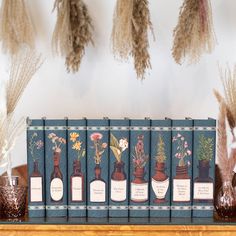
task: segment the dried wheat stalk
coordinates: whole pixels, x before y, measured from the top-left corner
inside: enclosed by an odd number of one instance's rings
[[[57,20],[53,35],[52,42],[54,50],[59,54],[66,57],[66,64],[68,72],[77,72],[80,66],[82,58],[85,52],[85,48],[89,43],[93,44],[92,35],[93,26],[92,25],[92,21],[89,15],[87,7],[82,0],[55,0],[55,6],[53,7],[57,9]]]
[[[4,0],[2,1],[0,17],[1,21],[0,28],[0,41],[2,41],[2,47],[5,52],[9,52],[12,55],[17,54],[20,49],[25,44],[32,48],[34,47],[35,36],[35,32],[34,32],[32,20],[30,16],[28,11],[27,6],[24,0],[16,0],[18,1],[10,0]]]
[[[196,63],[199,59],[202,54],[206,52],[211,53],[215,45],[215,37],[213,27],[212,14],[210,0],[185,0],[183,4],[180,9],[179,18],[178,23],[174,30],[174,39],[172,51],[172,54],[175,60],[179,64],[181,64],[185,57],[188,59],[190,63]]]
[[[113,18],[113,22],[112,37],[111,35],[113,50],[113,54],[119,58],[127,60],[132,51],[132,39],[133,41],[132,32],[133,10],[133,8],[134,0],[117,0]]]

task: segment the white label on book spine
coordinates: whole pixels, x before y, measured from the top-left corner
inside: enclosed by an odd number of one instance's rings
[[[213,183],[202,183],[198,182],[200,183],[194,183],[194,199],[205,200],[212,200],[213,198]]]
[[[139,184],[131,183],[131,200],[135,202],[135,201],[139,202],[140,201],[147,201],[148,199],[148,183]]]
[[[50,193],[52,200],[56,201],[60,201],[63,197],[63,183],[61,179],[59,178],[55,178],[51,181],[50,188]]]
[[[189,202],[190,200],[190,179],[174,179],[173,182],[173,201],[180,202]]]
[[[42,198],[43,193],[42,192],[42,177],[30,177],[30,201],[33,202],[42,202],[43,199]]]
[[[106,197],[105,184],[103,181],[99,180],[95,180],[90,183],[90,202],[105,202]]]
[[[72,184],[71,182],[72,186],[71,188],[72,190],[72,201],[80,201],[84,200],[82,198],[82,177],[72,177]]]
[[[121,202],[119,201],[124,201],[126,200],[127,186],[127,181],[125,180],[118,181],[114,180],[111,179],[111,200],[114,201]]]
[[[165,179],[167,180],[161,181],[156,181],[156,180],[152,178],[152,183],[151,181],[152,188],[155,194],[157,199],[164,199],[168,190],[169,186],[169,178]]]

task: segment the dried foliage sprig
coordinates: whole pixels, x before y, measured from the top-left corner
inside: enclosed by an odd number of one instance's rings
[[[0,27],[0,41],[2,41],[2,47],[5,52],[8,52],[12,55],[18,53],[21,48],[25,44],[32,48],[34,47],[35,35],[32,19],[31,19],[27,5],[25,0],[16,0],[18,1],[10,0],[4,0],[2,1],[0,18],[1,22]]]
[[[199,60],[200,56],[204,53],[211,53],[214,48],[215,44],[215,38],[213,26],[212,13],[211,7],[210,0],[184,0],[184,2],[180,9],[179,18],[178,23],[174,30],[174,39],[172,51],[172,54],[175,60],[180,65],[185,58],[189,59],[189,63],[195,63]]]
[[[19,121],[15,122],[13,118],[15,109],[19,100],[25,89],[27,85],[32,78],[35,73],[39,68],[41,64],[41,59],[36,53],[27,49],[20,51],[20,53],[12,58],[12,63],[10,69],[10,77],[7,83],[5,88],[6,92],[6,107],[5,111],[0,113],[0,166],[7,166],[8,172],[10,175],[11,171],[11,161],[9,156],[9,152],[11,151],[14,146],[16,140],[21,133],[25,128],[25,121],[23,117]]]
[[[153,33],[151,20],[150,19],[150,14],[148,6],[148,0],[117,0],[116,9],[115,7],[113,22],[112,38],[113,51],[114,55],[123,60],[127,60],[130,55],[134,58],[134,65],[138,79],[144,79],[145,77],[146,70],[151,68],[150,57],[148,50],[149,46],[148,35],[149,28]]]
[[[90,16],[86,4],[81,0],[55,0],[54,9],[57,9],[57,20],[53,35],[52,42],[53,47],[55,52],[66,58],[66,64],[68,72],[77,72],[79,69],[83,55],[85,54],[85,48],[89,43],[93,44],[92,35],[93,28],[92,24],[92,20]]]

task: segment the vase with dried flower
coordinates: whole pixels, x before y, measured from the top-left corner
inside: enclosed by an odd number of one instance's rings
[[[70,133],[70,139],[72,142],[73,143],[72,148],[77,154],[77,159],[73,161],[73,172],[70,177],[70,191],[71,201],[74,202],[83,202],[84,200],[84,175],[81,169],[81,158],[84,158],[85,156],[85,148],[82,147],[83,143],[79,139],[79,133],[77,132],[72,132],[74,133]]]
[[[111,133],[110,136],[110,148],[116,159],[114,163],[114,169],[111,175],[111,188],[110,186],[111,192],[111,200],[117,202],[122,202],[126,200],[127,194],[127,177],[125,172],[124,171],[124,167],[125,163],[122,160],[122,154],[128,147],[128,142],[126,138],[123,138],[118,141],[116,137]]]
[[[147,201],[148,199],[148,182],[145,178],[145,167],[148,161],[149,157],[145,154],[144,147],[144,140],[143,142],[144,136],[142,135],[138,135],[137,138],[137,143],[135,147],[134,148],[134,152],[132,156],[134,168],[133,176],[134,176],[133,180],[131,182],[131,201],[135,202],[136,203],[142,203]]]
[[[165,148],[165,144],[163,139],[161,135],[159,135],[159,137],[157,147],[157,154],[155,158],[156,160],[155,172],[156,171],[154,176],[152,176],[152,183],[151,181],[152,188],[156,196],[156,199],[153,200],[154,203],[161,203],[165,202],[165,197],[169,187],[169,178],[165,172],[165,163],[166,159]]]
[[[225,72],[221,71],[220,75],[223,82],[225,96],[223,97],[218,91],[214,90],[214,93],[219,103],[219,107],[218,130],[218,137],[217,152],[218,164],[222,180],[222,185],[217,194],[214,204],[215,204],[215,208],[219,216],[223,218],[230,218],[235,216],[236,210],[236,195],[233,189],[232,184],[233,172],[236,162],[236,108],[236,101],[235,97],[236,91],[236,68],[235,66],[233,73],[229,68],[224,71]],[[226,123],[227,122],[231,132],[231,145],[229,150],[227,146],[228,141]]]
[[[23,185],[18,181],[15,181],[15,179],[20,177],[12,177],[12,165],[10,153],[13,148],[16,141],[18,137],[25,128],[25,121],[23,118],[15,124],[14,119],[14,112],[20,98],[24,90],[31,79],[39,67],[40,62],[40,58],[35,53],[27,49],[21,51],[12,58],[12,63],[10,71],[10,76],[6,84],[6,87],[4,93],[6,97],[5,99],[6,103],[4,111],[0,111],[0,166],[6,168],[7,172],[7,177],[4,177],[6,181],[1,181],[0,190],[1,201],[3,214],[3,217],[19,217],[24,216],[25,207],[26,203],[26,197],[27,187]]]
[[[101,133],[95,132],[90,135],[90,138],[93,143],[93,147],[95,151],[94,156],[95,165],[94,172],[95,177],[94,178],[91,182],[90,180],[90,201],[93,202],[105,202],[106,200],[106,182],[102,179],[101,172],[102,170],[100,165],[102,160],[102,155],[107,147],[107,143],[102,142],[103,135]]]

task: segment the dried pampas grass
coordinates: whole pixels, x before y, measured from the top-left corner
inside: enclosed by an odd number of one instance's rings
[[[224,72],[220,69],[220,74],[224,89],[224,98],[218,91],[214,90],[215,97],[216,97],[220,105],[219,117],[218,124],[218,137],[217,154],[219,165],[220,170],[223,181],[232,181],[232,175],[236,162],[236,69],[232,72],[228,67]],[[231,147],[230,154],[228,154],[227,145],[226,119],[228,123],[231,131],[232,137],[232,142]]]
[[[199,60],[200,56],[204,53],[211,53],[215,45],[215,37],[213,27],[212,14],[210,0],[185,0],[180,10],[178,23],[174,31],[174,39],[172,51],[172,54],[175,60],[179,64],[181,64],[185,57],[188,59],[190,63],[195,63]]]
[[[150,18],[150,14],[148,6],[148,0],[117,0],[116,9],[115,7],[113,22],[112,38],[113,51],[114,55],[123,60],[127,60],[130,54],[134,60],[134,65],[138,79],[145,79],[145,74],[147,69],[151,68],[150,57],[148,50],[149,46],[148,37],[148,32],[149,28],[152,32],[152,26]]]
[[[41,58],[35,52],[28,49],[24,49],[12,58],[12,63],[10,69],[10,76],[7,82],[5,90],[6,90],[6,107],[5,112],[0,112],[0,166],[8,166],[8,172],[10,175],[11,165],[11,161],[9,157],[9,153],[14,146],[16,140],[21,133],[25,128],[25,121],[22,117],[18,122],[14,122],[13,118],[15,109],[20,98],[29,82],[32,78],[35,73],[39,68],[41,64]]]
[[[77,72],[80,66],[82,58],[85,52],[85,48],[89,43],[93,44],[92,35],[93,26],[92,25],[92,21],[89,15],[87,7],[82,0],[55,0],[54,9],[57,9],[57,20],[53,35],[52,42],[53,47],[55,52],[66,58],[66,64],[68,72]]]
[[[4,0],[2,1],[0,17],[1,22],[0,27],[0,40],[2,43],[2,47],[4,51],[13,55],[19,52],[22,46],[23,45],[27,45],[31,48],[35,47],[34,46],[35,36],[35,32],[34,32],[32,20],[29,14],[27,6],[24,0]]]

